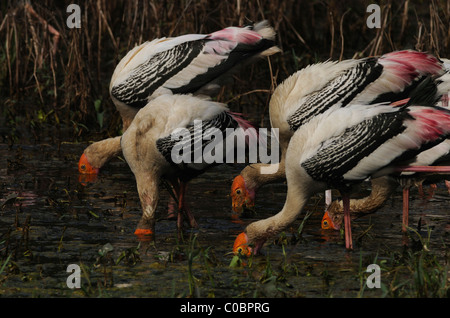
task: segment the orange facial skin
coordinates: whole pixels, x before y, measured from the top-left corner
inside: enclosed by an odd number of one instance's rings
[[[89,162],[85,154],[83,153],[79,161],[78,166],[79,172],[82,174],[98,174],[99,170],[98,168],[94,168]]]
[[[231,190],[232,206],[233,211],[239,214],[243,212],[244,207],[251,209],[254,208],[254,195],[255,197],[254,191],[248,191],[248,190],[245,184],[244,178],[239,174],[234,180],[232,184]]]
[[[252,248],[248,246],[248,240],[247,235],[243,232],[238,235],[235,240],[233,247],[233,253],[236,255],[240,255],[249,257],[252,253]]]
[[[334,224],[328,212],[329,211],[326,211],[322,219],[321,224],[322,229],[329,230],[327,229],[338,230]]]

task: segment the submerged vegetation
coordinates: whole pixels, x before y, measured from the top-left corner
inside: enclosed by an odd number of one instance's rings
[[[147,40],[190,33],[208,33],[230,25],[243,25],[266,19],[276,29],[278,45],[283,52],[252,66],[235,76],[235,81],[216,98],[228,103],[234,111],[250,113],[256,123],[267,122],[269,96],[277,84],[298,69],[318,61],[365,57],[400,49],[417,49],[450,58],[450,0],[412,1],[377,0],[381,7],[381,28],[369,29],[366,24],[368,0],[267,0],[251,1],[229,0],[214,1],[198,0],[179,1],[167,0],[86,0],[81,2],[81,29],[66,26],[68,0],[18,1],[0,1],[0,144],[7,145],[0,150],[9,153],[0,188],[0,295],[21,296],[115,297],[119,296],[174,297],[450,297],[450,256],[448,252],[448,229],[443,239],[429,229],[425,232],[410,228],[408,247],[363,245],[378,239],[373,224],[361,231],[357,241],[362,248],[351,253],[360,261],[335,263],[322,254],[319,259],[305,258],[306,250],[317,247],[316,239],[304,233],[305,223],[299,220],[298,227],[285,232],[268,245],[266,256],[244,260],[229,255],[234,237],[214,245],[206,233],[188,232],[183,239],[167,230],[159,247],[151,242],[130,244],[123,229],[134,224],[133,213],[139,215],[139,201],[129,173],[125,176],[117,173],[102,180],[103,189],[116,186],[113,193],[96,189],[93,194],[74,180],[74,173],[65,173],[63,167],[72,167],[83,149],[76,144],[121,134],[121,120],[109,96],[109,82],[116,64],[132,47]],[[77,262],[81,268],[82,289],[69,290],[65,284],[67,262]],[[373,263],[381,266],[381,289],[368,289],[366,266]],[[310,208],[306,218],[314,218],[316,227],[323,202],[319,198]],[[21,145],[37,145],[33,154],[22,150]],[[345,253],[342,245],[331,243],[331,249]],[[148,284],[152,280],[164,280],[163,286]],[[282,194],[272,209],[276,211],[284,198]],[[39,198],[25,196],[28,191],[39,193]],[[118,191],[117,178],[123,183]],[[51,169],[49,175],[41,169]],[[76,230],[84,226],[85,233]]]

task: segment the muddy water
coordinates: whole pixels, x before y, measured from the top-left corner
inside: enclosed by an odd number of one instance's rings
[[[105,166],[96,182],[83,186],[78,182],[77,161],[86,144],[62,144],[58,147],[46,144],[34,146],[14,146],[0,145],[0,270],[0,294],[5,297],[299,297],[380,297],[386,294],[384,289],[369,289],[365,284],[367,266],[372,263],[389,262],[403,251],[401,228],[401,191],[397,192],[378,213],[353,221],[355,248],[352,252],[345,251],[341,233],[320,230],[320,224],[324,201],[320,194],[311,199],[306,210],[312,213],[299,236],[297,232],[304,215],[275,241],[270,241],[263,249],[264,255],[230,267],[233,257],[230,253],[235,237],[249,222],[272,215],[280,210],[284,202],[286,189],[284,184],[266,186],[258,193],[256,214],[236,220],[231,217],[229,191],[232,178],[242,169],[242,165],[224,165],[213,169],[191,182],[188,188],[188,202],[200,226],[194,230],[186,229],[181,237],[177,234],[175,221],[166,219],[169,194],[163,188],[157,213],[156,238],[151,242],[139,242],[133,233],[140,216],[140,207],[133,176],[125,162],[116,158]],[[420,238],[427,241],[427,247],[444,265],[450,243],[450,214],[448,210],[449,197],[443,185],[439,184],[436,196],[427,203],[421,202],[415,189],[412,193],[410,224],[416,229],[419,221],[421,225],[418,233],[411,233],[410,244],[414,245]],[[71,264],[79,265],[81,270],[81,288],[70,289],[67,285],[67,267]],[[382,272],[381,282],[389,289],[389,273]],[[359,195],[368,192],[364,187]]]

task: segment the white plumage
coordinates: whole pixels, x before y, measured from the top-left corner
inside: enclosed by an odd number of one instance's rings
[[[139,235],[144,234],[154,234],[155,212],[159,197],[158,186],[161,180],[165,178],[172,187],[177,197],[180,211],[187,215],[191,226],[197,226],[195,219],[185,205],[185,196],[186,184],[193,178],[202,173],[210,167],[221,163],[219,162],[208,163],[204,161],[198,162],[182,162],[178,164],[173,161],[172,149],[179,141],[172,139],[172,133],[179,129],[187,129],[192,128],[196,121],[202,121],[206,127],[213,128],[225,134],[227,128],[237,128],[237,134],[242,134],[241,138],[245,138],[245,130],[253,127],[237,114],[231,113],[226,105],[190,95],[163,95],[154,99],[138,112],[132,123],[122,137],[121,144],[123,153],[126,160],[135,176],[143,213],[135,233]],[[189,145],[200,142],[203,148],[212,141],[208,138],[197,138],[190,139]],[[182,223],[181,214],[179,214],[178,224],[180,228]],[[249,142],[256,142],[256,140],[249,140]],[[225,151],[222,156],[227,156]]]
[[[274,42],[275,33],[265,20],[252,26],[244,27],[231,27],[209,34],[190,34],[172,38],[164,38],[146,42],[134,48],[120,61],[115,70],[110,83],[110,91],[111,97],[122,118],[124,132],[128,128],[137,112],[150,101],[159,96],[167,94],[193,94],[210,96],[218,91],[217,89],[229,76],[233,70],[256,57],[268,56],[279,51]],[[120,138],[116,137],[97,142],[86,148],[79,163],[79,169],[81,173],[96,172],[112,157],[120,152]]]
[[[240,28],[236,27],[231,27],[209,34],[192,34],[171,38],[164,38],[146,42],[130,51],[122,60],[116,68],[111,80],[110,91],[113,99],[121,112],[123,107],[141,108],[150,100],[163,94],[188,93],[195,93],[199,91],[203,94],[211,95],[210,87],[219,87],[224,75],[245,61],[256,56],[268,56],[278,51],[273,42],[275,34],[273,29],[264,21],[252,26]]]
[[[323,191],[331,186],[338,188],[344,197],[346,248],[352,248],[350,220],[348,205],[348,193],[351,185],[374,175],[393,172],[393,168],[415,159],[425,146],[431,146],[440,142],[450,135],[450,112],[441,108],[419,106],[401,107],[380,106],[374,107],[353,105],[314,118],[295,132],[290,141],[286,154],[286,174],[288,190],[286,201],[282,210],[274,216],[250,224],[236,240],[233,252],[246,254],[250,252],[257,253],[266,239],[280,232],[296,219],[311,195],[319,191]],[[390,151],[390,160],[380,161],[378,155],[373,155],[378,151],[385,153],[387,145],[396,145]],[[360,174],[345,177],[346,173],[359,164]],[[346,166],[336,166],[335,158],[344,159]],[[387,132],[384,137],[377,133],[381,128]],[[361,150],[365,152],[365,159],[361,160]],[[368,133],[359,128],[366,126]],[[313,166],[310,162],[317,162]],[[252,251],[249,245],[254,246]],[[335,141],[330,143],[330,139]]]
[[[435,93],[429,99],[438,99],[450,82],[442,81],[445,71],[441,62],[431,55],[413,51],[397,51],[382,56],[355,60],[346,60],[339,62],[330,61],[311,65],[293,74],[277,87],[271,99],[269,108],[271,127],[279,129],[279,142],[281,149],[281,161],[276,174],[270,175],[260,173],[262,167],[268,166],[261,164],[252,164],[242,170],[240,175],[234,179],[231,193],[233,208],[236,212],[240,212],[245,205],[253,206],[255,193],[259,187],[267,183],[278,182],[285,179],[284,163],[284,156],[291,137],[301,126],[307,123],[316,116],[328,113],[352,104],[363,104],[378,107],[372,104],[400,102],[406,104],[405,99],[409,98],[411,94],[420,95],[416,92],[427,79],[431,79],[431,84],[438,86]]]

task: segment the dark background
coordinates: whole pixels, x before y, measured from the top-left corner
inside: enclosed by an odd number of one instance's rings
[[[47,142],[57,144],[65,141],[74,142],[100,139],[121,134],[121,120],[109,96],[109,81],[117,63],[131,48],[147,40],[166,36],[176,36],[188,33],[210,33],[225,27],[243,25],[267,19],[277,32],[277,43],[284,52],[248,67],[236,75],[235,81],[216,98],[220,101],[227,102],[233,110],[259,114],[253,120],[263,122],[271,92],[277,84],[297,70],[311,63],[332,59],[358,58],[407,48],[430,52],[442,57],[450,57],[450,0],[416,1],[377,1],[259,0],[253,1],[231,0],[208,1],[204,0],[126,1],[114,0],[58,1],[47,0],[43,1],[0,1],[0,142],[10,144]],[[381,28],[368,29],[366,22],[369,15],[365,10],[370,3],[378,3],[381,8]],[[73,2],[81,7],[81,28],[68,29],[66,22],[71,12],[67,13],[66,8]]]

